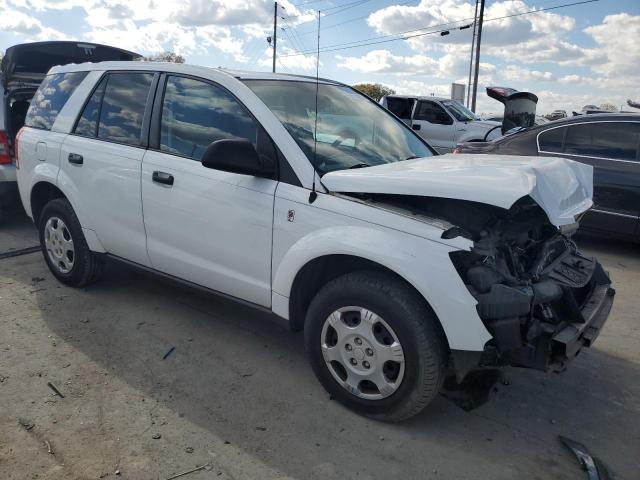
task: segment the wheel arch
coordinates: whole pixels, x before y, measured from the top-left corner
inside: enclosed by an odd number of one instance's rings
[[[417,292],[433,312],[444,332],[451,349],[475,351],[483,351],[486,342],[492,338],[479,317],[476,308],[477,302],[471,295],[451,262],[449,253],[459,249],[402,232],[366,226],[338,226],[318,230],[300,238],[285,251],[275,253],[272,289],[272,308],[274,313],[288,320],[293,329],[300,329],[303,325],[308,305],[322,285],[342,274],[358,270],[375,270],[387,272],[403,281],[408,287]]]
[[[57,198],[63,198],[69,200],[64,193],[54,184],[46,180],[42,180],[33,185],[30,194],[30,204],[32,217],[35,224],[38,225],[40,215],[45,205],[50,201]]]
[[[390,268],[373,260],[364,257],[348,254],[328,254],[311,259],[299,269],[295,276],[291,286],[289,301],[289,317],[292,329],[299,330],[303,329],[304,320],[309,304],[319,289],[335,278],[356,271],[372,271],[383,272],[400,280],[423,299],[428,306],[430,304],[410,282]]]

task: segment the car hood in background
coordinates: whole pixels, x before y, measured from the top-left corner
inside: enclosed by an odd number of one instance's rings
[[[490,120],[477,120],[473,121],[473,126],[483,127],[487,129],[493,128],[502,125],[501,122]]]
[[[460,154],[429,157],[404,161],[366,168],[331,172],[322,177],[323,186],[333,192],[409,195],[458,199],[488,204],[508,209],[521,198],[529,195],[545,211],[551,223],[557,226],[575,224],[575,217],[592,207],[593,181],[593,170],[591,166],[561,158],[496,155],[480,155]]]
[[[52,66],[74,63],[113,61],[129,61],[141,58],[140,54],[109,46],[85,42],[63,41],[52,41],[50,42],[38,42],[15,45],[7,49],[1,63],[0,67],[5,85],[13,82],[17,82],[38,85]]]

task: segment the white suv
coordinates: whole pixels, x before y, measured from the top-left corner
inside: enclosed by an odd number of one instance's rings
[[[341,83],[296,76],[233,72],[185,65],[113,62],[53,67],[34,98],[18,141],[18,181],[22,202],[39,229],[44,257],[52,273],[65,284],[82,287],[98,277],[108,257],[254,305],[288,320],[294,330],[304,329],[306,347],[314,370],[324,387],[343,403],[366,415],[392,421],[413,416],[433,399],[448,374],[461,378],[480,365],[517,365],[545,370],[559,369],[595,338],[607,317],[613,296],[608,277],[596,261],[581,255],[569,238],[580,215],[592,205],[592,167],[557,158],[490,156],[437,156],[413,131],[373,101]]]

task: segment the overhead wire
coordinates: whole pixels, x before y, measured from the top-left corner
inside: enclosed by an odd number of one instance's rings
[[[386,43],[403,40],[434,34],[445,32],[454,29],[466,29],[472,25],[464,25],[423,32],[421,30],[427,30],[439,26],[452,25],[473,19],[464,19],[417,29],[358,40],[350,42],[339,43],[325,46],[321,51],[327,52],[350,49],[378,44]],[[580,0],[582,1],[573,2],[555,6],[510,14],[492,18],[484,19],[484,23],[531,14],[573,6],[597,2],[601,0]],[[314,51],[302,51],[295,55],[306,55]],[[422,32],[410,35],[405,35],[413,32]],[[392,36],[398,38],[387,38]],[[295,56],[291,53],[289,56]]]

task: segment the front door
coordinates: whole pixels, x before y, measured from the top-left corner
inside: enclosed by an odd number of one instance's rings
[[[444,108],[434,101],[420,100],[415,106],[412,124],[413,129],[441,154],[452,152],[455,147],[455,129],[454,120]]]
[[[210,142],[226,138],[245,138],[253,142],[261,155],[276,155],[273,145],[260,126],[242,105],[225,89],[208,81],[168,74],[161,82],[166,84],[161,108],[157,108],[152,123],[157,131],[143,160],[142,175],[142,199],[149,257],[155,269],[202,286],[267,307],[271,305],[271,266],[273,205],[277,181],[215,170],[203,167],[200,160]]]

